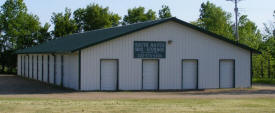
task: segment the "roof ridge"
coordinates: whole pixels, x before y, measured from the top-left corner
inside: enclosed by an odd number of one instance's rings
[[[89,33],[90,32],[99,31],[103,30],[116,28],[123,27],[132,26],[133,25],[146,23],[151,22],[163,20],[165,20],[170,19],[175,17],[168,17],[170,18],[165,18],[153,20],[149,20],[141,22],[134,23],[125,25],[118,26],[114,26],[106,28],[102,28],[88,31],[81,32],[75,33],[68,35],[67,36],[78,34]]]

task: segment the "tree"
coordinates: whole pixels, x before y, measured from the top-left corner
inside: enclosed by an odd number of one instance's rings
[[[195,22],[192,23],[204,29],[215,33],[223,36],[230,39],[234,39],[233,34],[232,25],[231,27],[232,22],[230,21],[231,15],[231,14],[224,11],[219,7],[218,8],[215,4],[209,2],[203,3],[201,4],[200,15],[199,19]]]
[[[26,6],[23,0],[8,0],[1,6],[0,23],[1,21],[0,32],[2,41],[1,41],[4,47],[3,48],[4,51],[10,49],[20,49],[32,46],[33,44],[37,43],[36,39],[34,39],[38,36],[43,37],[41,38],[49,37],[49,35],[45,35],[48,33],[48,28],[50,27],[45,28],[41,27],[40,24],[38,16],[32,14],[28,14]],[[41,34],[41,29],[43,29],[44,34]]]
[[[273,15],[274,19],[273,26],[273,38],[275,38],[275,11],[274,9],[274,14]]]
[[[145,8],[143,7],[136,7],[138,8],[128,9],[128,14],[124,16],[123,20],[123,24],[125,25],[127,24],[131,24],[135,23],[142,22],[150,20],[156,20],[156,14],[153,10],[149,9],[146,13],[145,10]]]
[[[159,11],[159,18],[168,18],[172,17],[172,14],[171,14],[169,6],[165,5],[162,5],[162,9],[160,10]]]
[[[40,26],[40,27],[38,31],[35,35],[35,44],[40,44],[44,42],[45,41],[53,39],[52,38],[50,32],[48,32],[49,29],[51,25],[49,23],[45,23],[44,26]]]
[[[258,49],[259,47],[260,41],[261,43],[262,36],[259,29],[257,27],[255,23],[251,21],[247,18],[247,15],[244,15],[239,18],[239,42],[247,45],[253,48]]]
[[[253,68],[255,73],[254,74],[256,77],[258,74],[263,76],[263,78],[267,78],[266,77],[270,79],[275,78],[275,40],[274,36],[275,30],[275,10],[273,15],[274,17],[274,21],[269,24],[264,23],[265,29],[265,31],[262,43],[259,46],[259,50],[263,53],[259,55],[254,55],[253,59],[254,58],[255,58],[253,64],[254,62]]]
[[[1,7],[1,28],[1,36],[2,42],[1,40],[3,47],[2,46],[4,52],[5,51],[14,47],[15,45],[15,41],[19,33],[16,31],[20,29],[21,25],[17,23],[23,23],[22,16],[23,18],[26,14],[27,10],[26,6],[23,2],[23,0],[7,0]]]
[[[274,16],[274,21],[269,23],[270,24],[264,23],[264,25],[265,35],[264,40],[266,40],[270,38],[274,38],[275,36],[275,11],[274,9],[273,18]]]
[[[77,26],[76,22],[71,16],[71,10],[67,8],[66,7],[64,15],[61,11],[61,13],[53,13],[53,16],[51,17],[51,21],[54,25],[54,30],[52,31],[53,35],[57,38],[58,37],[62,37],[69,34],[76,33],[77,31]]]
[[[114,13],[110,12],[108,7],[102,8],[104,7],[97,5],[99,4],[91,4],[84,8],[80,8],[75,11],[74,12],[74,19],[76,22],[78,27],[78,31],[80,32],[84,31],[88,31],[102,28],[106,28],[119,25],[119,20],[121,19],[119,15]]]
[[[48,32],[48,28],[46,28],[41,27],[40,24],[39,19],[36,15],[30,14],[27,13],[27,8],[23,0],[6,0],[6,2],[1,6],[0,13],[0,45],[1,47],[0,52],[1,50],[0,58],[1,56],[0,64],[2,68],[1,70],[3,71],[3,67],[7,67],[9,71],[10,71],[15,68],[16,64],[16,55],[14,52],[15,50],[33,46],[33,45],[38,43],[38,41],[36,41],[36,37],[40,36],[43,41],[46,36],[44,35]],[[42,28],[44,29],[42,35],[41,30]]]

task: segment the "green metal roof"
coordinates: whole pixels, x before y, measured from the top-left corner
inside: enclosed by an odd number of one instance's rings
[[[16,52],[17,54],[44,53],[67,53],[72,52],[98,44],[124,35],[150,27],[159,24],[169,21],[173,21],[199,31],[212,36],[212,37],[220,39],[248,50],[259,53],[260,52],[256,50],[247,46],[221,36],[211,32],[205,30],[193,25],[178,19],[174,17],[171,18],[161,19],[160,20],[150,21],[134,24],[129,25],[110,28],[104,29],[95,30],[82,33],[79,33],[70,35],[60,38],[53,40],[48,41],[36,46],[24,49],[18,50]]]

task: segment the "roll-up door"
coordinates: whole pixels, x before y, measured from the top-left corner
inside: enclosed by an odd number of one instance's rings
[[[38,55],[38,80],[41,81],[42,81],[43,68],[41,67],[43,67],[42,64],[42,55]]]
[[[17,57],[17,75],[20,75],[21,77],[21,55],[18,54]]]
[[[22,55],[22,75],[21,76],[25,77],[25,61],[26,63],[25,59],[25,55]]]
[[[61,80],[62,82],[62,77],[61,76],[62,72],[60,71],[62,71],[61,60],[61,55],[56,55],[56,65],[55,69],[56,67],[55,72],[56,70],[55,74],[56,73],[55,77],[55,81],[56,85],[60,85],[60,87],[62,83]]]
[[[142,82],[143,86],[143,90],[158,90],[159,84],[158,86],[159,82],[159,67],[158,69],[159,64],[158,60],[143,60],[142,67],[142,72],[143,84]]]
[[[33,69],[34,79],[37,80],[38,80],[37,76],[38,78],[38,74],[37,71],[38,70],[37,66],[38,68],[37,55],[33,55],[34,59],[33,60]]]
[[[26,77],[29,78],[30,77],[29,74],[29,55],[26,56],[27,66],[25,67],[27,67],[26,71],[27,73]]]
[[[54,56],[52,55],[50,55],[50,57],[49,64],[50,62],[49,67],[49,73],[50,83],[53,84],[54,84],[54,79],[55,81],[54,76],[54,70],[55,72],[54,65]]]
[[[182,85],[183,89],[197,89],[198,85],[198,61],[196,60],[183,60],[182,65]]]
[[[117,88],[118,84],[117,86],[118,82],[117,84],[118,78],[118,61],[116,60],[101,60],[101,65],[100,69],[101,73],[101,90],[115,90],[119,89]]]
[[[33,70],[32,61],[32,55],[29,55],[28,57],[29,61],[28,65],[29,64],[28,68],[29,66],[29,78],[32,78],[32,73],[33,75],[32,68]]]
[[[48,55],[43,55],[43,82],[48,82]]]
[[[28,64],[27,57],[28,56],[24,55],[24,77],[27,77],[28,72],[27,74],[28,70],[27,72],[28,68]]]
[[[234,64],[235,66],[234,60],[220,60],[220,88],[233,88],[234,86]]]

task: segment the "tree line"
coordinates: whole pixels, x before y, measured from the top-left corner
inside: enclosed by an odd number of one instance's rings
[[[16,56],[13,52],[16,50],[33,46],[49,40],[52,40],[63,37],[70,34],[117,26],[125,25],[152,20],[173,17],[169,7],[165,5],[158,11],[154,11],[151,9],[146,9],[143,7],[135,7],[127,10],[127,14],[122,17],[118,14],[113,12],[107,7],[100,6],[99,4],[90,4],[83,8],[79,8],[74,11],[66,7],[63,12],[54,12],[51,17],[50,21],[54,27],[52,31],[48,31],[51,25],[50,23],[41,24],[38,16],[27,12],[27,8],[23,0],[6,0],[0,9],[0,48],[1,52],[0,59],[0,72],[16,72]],[[247,15],[241,15],[239,18],[239,42],[247,45],[262,52],[262,54],[257,55],[253,55],[253,73],[254,77],[265,78],[275,78],[275,39],[274,41],[275,33],[275,11],[273,12],[274,19],[273,23],[265,24],[265,32],[261,33],[254,22],[248,19]],[[232,15],[221,8],[210,2],[201,3],[200,15],[196,21],[190,22],[193,24],[204,29],[234,40],[234,22],[231,21]]]
[[[259,50],[262,54],[254,54],[252,58],[253,60],[252,65],[253,63],[253,77],[256,78],[262,78],[275,79],[275,12],[274,10],[273,17],[274,17],[273,22],[268,24],[264,22],[265,29],[264,33],[261,33],[254,22],[250,20],[249,20],[247,15],[241,15],[239,18],[239,22],[238,26],[239,30],[239,43],[241,43],[247,45],[252,48]],[[223,36],[228,38],[232,40],[234,40],[234,22],[231,21],[232,15],[221,8],[212,3],[208,2],[201,4],[200,12],[200,16],[199,17],[196,21],[192,22],[191,23],[200,27],[207,30]]]
[[[52,32],[52,36],[56,38],[58,37],[62,37],[69,34],[82,32],[89,31],[97,29],[107,28],[116,26],[121,25],[134,24],[132,23],[142,22],[150,20],[154,20],[162,18],[167,18],[172,17],[169,6],[163,5],[161,10],[159,10],[159,13],[158,18],[156,12],[150,9],[147,12],[144,7],[137,7],[130,9],[128,9],[128,14],[123,17],[123,19],[117,14],[110,11],[108,7],[103,7],[97,4],[90,4],[83,8],[79,8],[72,12],[72,11],[66,7],[65,12],[53,13],[52,18],[51,16],[51,21],[54,26],[54,30]]]

